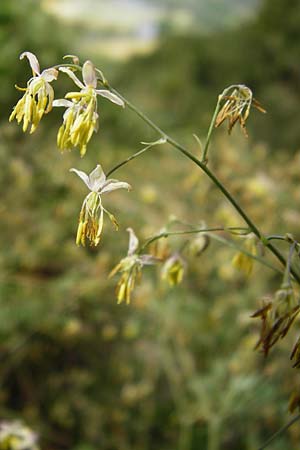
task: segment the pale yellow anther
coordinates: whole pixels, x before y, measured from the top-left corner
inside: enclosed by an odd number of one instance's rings
[[[123,280],[118,288],[117,301],[118,305],[119,304],[125,299],[125,294],[127,298],[128,294],[126,295],[126,284]]]

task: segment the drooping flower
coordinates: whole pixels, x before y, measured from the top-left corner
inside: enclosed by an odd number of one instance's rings
[[[129,305],[131,298],[131,294],[137,281],[140,279],[142,267],[145,265],[152,265],[157,263],[159,259],[149,254],[145,254],[141,255],[137,253],[139,242],[132,228],[128,228],[127,230],[129,234],[129,244],[127,256],[120,261],[111,272],[109,276],[110,277],[114,276],[117,272],[121,272],[121,277],[117,285],[116,292],[118,305],[124,301]]]
[[[23,130],[25,133],[31,123],[30,133],[34,132],[43,116],[51,111],[53,105],[54,91],[50,83],[58,78],[58,71],[54,68],[49,68],[40,72],[40,67],[36,56],[30,52],[25,52],[20,55],[20,59],[27,58],[31,67],[34,76],[27,82],[27,88],[16,88],[24,92],[23,96],[14,107],[9,119],[10,122],[16,118],[18,124],[23,121]]]
[[[270,348],[274,346],[277,341],[285,337],[298,314],[300,310],[299,298],[295,293],[291,285],[287,284],[283,284],[276,292],[274,298],[264,302],[263,306],[250,317],[255,318],[261,318],[262,323],[260,337],[256,345],[256,348],[261,348],[267,357]],[[295,348],[291,357],[296,359],[295,366],[298,366],[300,354],[296,347]]]
[[[83,82],[79,80],[72,70],[67,67],[60,67],[60,70],[68,75],[81,90],[78,92],[70,92],[66,94],[65,99],[55,100],[52,104],[57,107],[67,107],[63,117],[63,123],[59,129],[57,137],[57,145],[62,151],[75,147],[79,147],[81,156],[85,154],[87,149],[87,145],[91,138],[94,132],[98,130],[97,96],[99,95],[108,99],[112,102],[120,106],[124,106],[124,102],[116,95],[107,90],[101,90],[97,89],[97,79],[96,70],[91,61],[87,61],[83,64],[82,71]]]
[[[291,413],[295,412],[295,410],[298,410],[299,412],[300,406],[300,394],[298,389],[294,391],[290,395],[288,407],[288,411]]]
[[[232,260],[232,265],[237,269],[243,272],[246,276],[250,276],[252,272],[254,264],[254,259],[249,255],[257,256],[259,252],[258,246],[259,242],[258,239],[254,233],[250,233],[242,236],[245,240],[244,246],[245,252],[241,251],[237,252],[234,256]]]
[[[253,98],[252,92],[247,86],[243,85],[236,85],[231,87],[233,89],[228,88],[220,95],[219,99],[224,102],[223,106],[219,111],[215,123],[215,127],[219,127],[227,118],[228,122],[228,133],[230,134],[235,124],[236,124],[238,121],[246,137],[248,136],[246,128],[246,121],[250,113],[250,109],[252,105],[261,112],[265,113],[265,111],[257,100]]]
[[[186,268],[186,264],[182,257],[181,257],[179,253],[175,253],[168,258],[165,262],[162,268],[161,275],[162,279],[167,281],[171,287],[179,284],[182,282],[184,274]]]
[[[106,213],[117,230],[118,228],[118,224],[114,216],[106,209],[102,206],[102,194],[123,188],[130,190],[131,188],[128,183],[112,179],[107,179],[100,165],[97,165],[95,169],[88,175],[84,172],[73,168],[69,171],[75,172],[83,181],[90,191],[90,192],[84,199],[80,213],[76,241],[77,245],[85,245],[86,238],[90,241],[90,245],[97,246],[100,241],[103,227],[104,213]]]

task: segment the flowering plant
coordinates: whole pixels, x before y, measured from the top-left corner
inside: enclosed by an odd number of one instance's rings
[[[87,150],[87,146],[98,127],[99,116],[98,107],[98,97],[101,96],[122,107],[126,106],[135,113],[157,133],[157,141],[142,144],[147,145],[105,173],[99,163],[89,174],[75,168],[69,169],[78,175],[90,191],[82,203],[77,231],[76,244],[85,246],[87,239],[92,246],[98,246],[102,236],[105,213],[117,229],[118,224],[114,216],[103,206],[102,195],[118,189],[130,190],[131,186],[126,182],[108,178],[113,173],[123,166],[159,145],[167,144],[183,155],[209,178],[218,190],[232,206],[245,223],[243,227],[230,227],[220,226],[214,227],[186,225],[179,221],[180,227],[174,230],[173,223],[168,223],[163,230],[149,237],[141,246],[132,228],[128,228],[129,236],[129,246],[127,254],[111,271],[110,276],[121,274],[116,290],[117,303],[130,304],[135,286],[145,266],[163,263],[161,277],[174,287],[182,282],[187,268],[187,262],[184,254],[190,244],[190,252],[198,255],[207,250],[209,241],[213,239],[235,249],[236,253],[232,261],[233,265],[249,277],[256,261],[283,275],[280,287],[272,298],[267,300],[251,317],[261,319],[261,333],[257,345],[266,356],[274,345],[286,336],[296,321],[300,308],[299,294],[300,278],[292,258],[299,253],[300,243],[291,235],[270,235],[263,233],[238,201],[210,168],[208,155],[213,132],[225,122],[228,121],[228,134],[238,123],[247,137],[246,125],[252,106],[261,112],[266,112],[254,97],[250,88],[242,84],[229,86],[218,96],[215,110],[211,120],[204,145],[196,138],[201,148],[201,158],[197,157],[186,148],[167,134],[141,111],[110,86],[101,71],[89,60],[80,65],[76,57],[71,64],[59,64],[41,72],[36,56],[29,52],[23,52],[19,58],[28,58],[33,74],[24,90],[24,94],[14,108],[9,120],[16,119],[18,123],[23,122],[23,132],[27,130],[30,124],[30,133],[34,132],[44,115],[49,113],[53,107],[64,107],[63,122],[58,131],[57,138],[58,148],[63,151],[78,147],[83,158]],[[174,251],[162,258],[145,251],[150,245],[173,236],[181,237],[194,234],[196,238],[192,245],[186,241]],[[68,92],[62,99],[55,99],[55,94],[51,82],[57,79],[60,73],[66,74],[80,90]],[[294,367],[300,367],[300,341],[298,340],[291,353]],[[282,241],[289,248],[283,252],[273,241]],[[276,261],[269,261],[267,254],[272,254]],[[219,232],[231,237],[225,239]],[[76,74],[81,72],[82,82]],[[239,240],[239,245],[232,237]]]

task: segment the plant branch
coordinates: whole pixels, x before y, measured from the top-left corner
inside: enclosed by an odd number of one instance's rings
[[[269,268],[278,273],[282,274],[284,270],[277,268],[270,263],[264,259],[256,255],[254,255],[236,244],[232,241],[230,241],[219,236],[215,234],[211,234],[210,236],[214,239],[227,246],[237,250],[242,253],[251,258],[259,262],[263,265]]]
[[[142,253],[150,244],[160,239],[165,238],[172,236],[176,236],[193,234],[204,233],[208,233],[214,239],[229,247],[234,249],[261,263],[263,265],[281,274],[283,271],[277,268],[267,261],[249,252],[233,242],[223,238],[220,236],[213,234],[214,232],[223,231],[232,231],[243,230],[246,228],[240,227],[227,227],[229,228],[221,227],[215,227],[213,228],[204,228],[188,230],[170,231],[163,231],[160,233],[147,239],[140,249],[138,253]]]
[[[207,164],[208,162],[208,160],[207,155],[211,138],[211,137],[214,127],[218,113],[219,113],[222,96],[220,95],[217,102],[213,116],[209,127],[207,135],[206,140],[203,151],[203,153],[201,161],[203,164]]]
[[[266,236],[266,240],[279,240],[286,241],[287,243],[286,237],[281,235],[269,235],[271,236]]]
[[[284,432],[290,427],[297,421],[300,419],[300,413],[292,419],[285,425],[272,435],[258,450],[263,450],[268,447],[270,443],[274,441],[278,436]]]
[[[283,266],[286,266],[286,260],[277,248],[273,244],[266,240],[259,230],[239,204],[216,176],[210,171],[206,165],[193,155],[179,143],[169,136],[149,118],[141,111],[107,83],[104,85],[113,93],[122,99],[127,107],[133,111],[136,114],[165,140],[172,146],[182,153],[205,172],[206,174],[223,194],[229,201],[244,220],[252,231],[263,243],[276,257],[280,261]],[[300,285],[300,278],[296,272],[292,269],[291,272],[295,279]]]
[[[243,230],[246,228],[234,227],[225,228],[223,227],[215,227],[211,228],[207,228],[193,229],[188,230],[170,231],[165,230],[158,234],[153,236],[146,240],[146,241],[141,248],[139,252],[140,253],[148,246],[152,243],[162,238],[166,238],[170,236],[176,236],[181,235],[203,233],[221,231],[239,230]]]
[[[121,167],[129,162],[134,159],[138,157],[144,153],[148,150],[154,147],[154,146],[162,144],[166,142],[165,140],[161,139],[161,140],[151,143],[144,148],[130,156],[126,159],[119,163],[111,169],[106,173],[106,177],[108,177],[117,170]]]

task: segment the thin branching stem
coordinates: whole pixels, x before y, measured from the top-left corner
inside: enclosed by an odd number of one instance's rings
[[[201,168],[228,200],[247,224],[251,230],[275,256],[280,261],[282,265],[286,266],[286,260],[278,249],[262,235],[259,230],[239,204],[225,187],[221,181],[209,170],[205,162],[201,161],[193,155],[179,143],[169,136],[147,116],[140,110],[111,86],[109,84],[102,74],[101,74],[99,78],[100,83],[109,90],[123,100],[124,104],[137,115],[163,138],[168,143],[183,154]],[[211,123],[208,133],[204,151],[204,156],[203,160],[206,160],[208,148],[212,132],[215,119]],[[70,67],[76,70],[82,70],[82,68],[75,64],[62,64],[56,67],[58,68],[64,66]],[[136,157],[140,155],[142,150],[126,160],[118,165],[119,168]],[[291,268],[291,273],[297,282],[300,284],[300,278],[296,272]],[[226,89],[218,100],[219,104],[220,99],[227,89]],[[217,115],[217,107],[213,117]],[[111,170],[117,170],[115,168]],[[107,173],[112,173],[111,171]]]
[[[233,206],[247,224],[251,230],[277,258],[283,266],[286,266],[286,260],[279,250],[261,234],[259,230],[239,204],[223,184],[210,170],[207,165],[198,159],[180,144],[168,135],[139,109],[108,84],[104,85],[113,93],[122,99],[127,107],[133,111],[136,114],[172,146],[183,154],[201,169],[202,169]],[[300,278],[296,272],[292,269],[291,272],[296,281],[300,284]]]
[[[276,438],[284,432],[296,422],[300,419],[300,412],[298,415],[293,418],[286,424],[271,436],[258,450],[263,450],[269,446]]]
[[[283,270],[279,268],[274,266],[268,261],[256,255],[254,255],[243,248],[239,246],[234,242],[223,238],[223,237],[216,234],[210,234],[210,235],[213,239],[218,241],[223,244],[234,249],[235,249],[256,261],[278,273],[282,274]]]
[[[266,236],[266,240],[270,241],[273,240],[279,240],[286,241],[287,243],[286,237],[281,235],[268,235],[270,236]]]
[[[293,242],[290,248],[287,260],[286,268],[285,270],[283,283],[284,283],[289,286],[291,285],[291,269],[292,259],[296,246],[296,242]]]
[[[224,231],[228,231],[235,230],[233,231],[241,230],[245,230],[245,228],[235,227],[229,227],[227,228],[223,227],[203,228],[198,229],[181,230],[177,231],[169,231],[165,230],[147,239],[141,248],[140,251],[141,252],[152,243],[162,238],[166,238],[172,236],[186,235],[191,234],[204,233],[211,232]]]
[[[215,125],[216,119],[220,109],[220,105],[222,97],[223,96],[219,96],[218,99],[213,116],[212,117],[208,131],[204,147],[201,161],[203,164],[207,164],[208,162],[208,158],[207,156],[210,142],[213,130]]]
[[[205,233],[209,234],[209,236],[223,244],[238,251],[255,260],[259,262],[263,265],[276,272],[281,274],[282,270],[274,266],[270,263],[264,259],[258,256],[254,255],[238,245],[234,242],[226,239],[214,233],[222,231],[226,232],[227,231],[231,232],[240,230],[244,232],[245,228],[239,227],[214,227],[212,228],[206,228],[172,231],[167,231],[165,230],[158,234],[153,236],[146,240],[139,250],[139,253],[143,253],[143,252],[149,245],[158,240],[174,236],[178,236],[194,234]]]
[[[108,177],[113,173],[124,165],[141,155],[153,147],[153,145],[150,145],[146,147],[137,152],[130,156],[126,159],[116,165],[106,173],[106,177]]]

